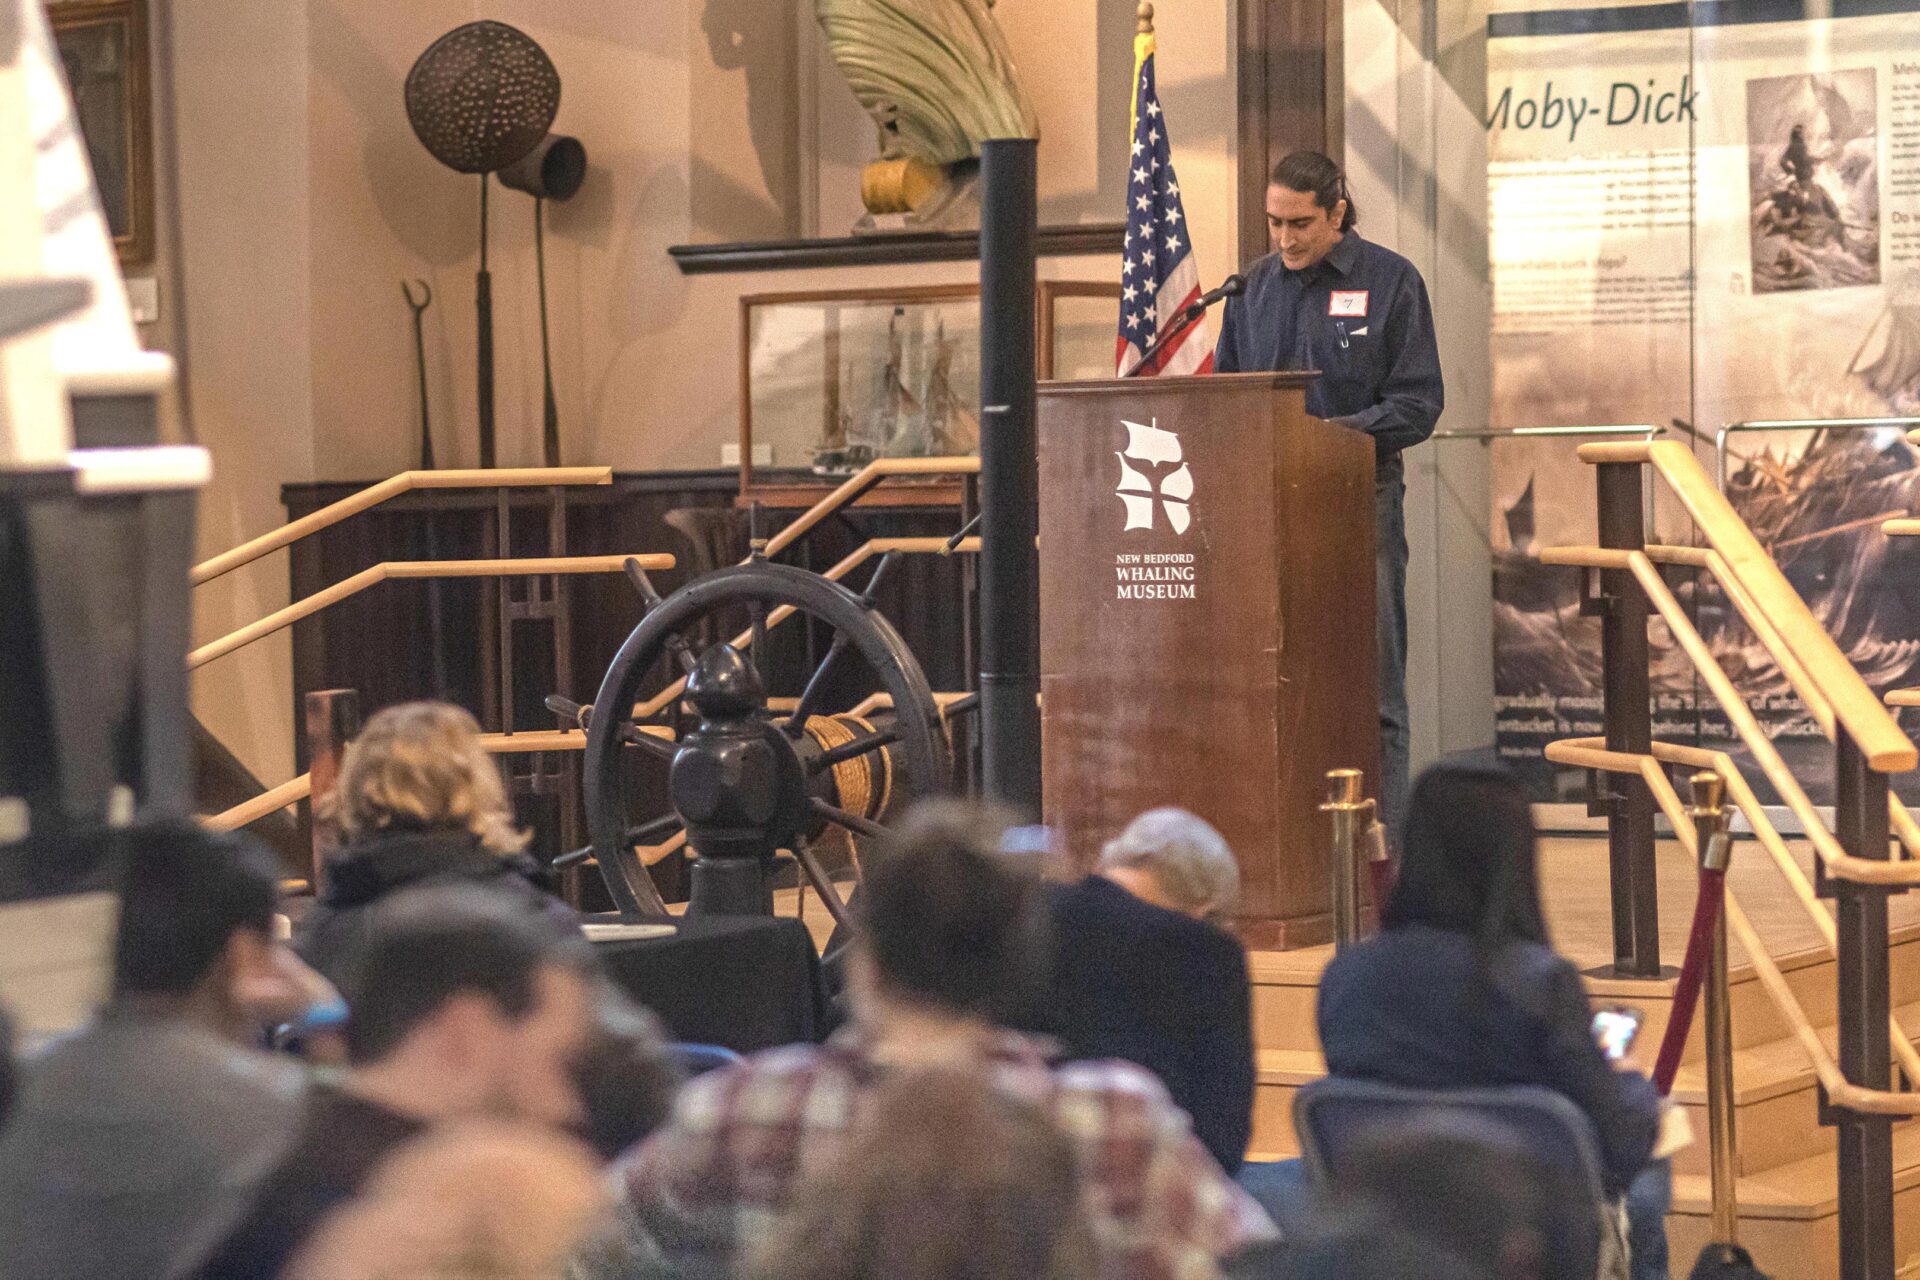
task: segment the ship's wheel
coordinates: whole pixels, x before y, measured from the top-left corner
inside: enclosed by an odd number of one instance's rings
[[[887,819],[914,798],[942,792],[950,785],[951,753],[943,716],[920,666],[896,630],[873,605],[873,592],[893,559],[884,556],[860,595],[821,575],[759,559],[708,574],[662,599],[635,560],[627,563],[628,578],[646,603],[646,614],[615,655],[590,709],[553,697],[547,705],[586,727],[584,786],[591,852],[622,915],[663,917],[669,914],[642,857],[685,847],[693,856],[690,912],[771,912],[773,874],[789,854],[839,923],[846,906],[820,854],[844,838],[857,880],[859,840],[884,835]],[[769,626],[801,627],[798,613],[832,634],[824,654],[798,684],[799,694],[768,705]],[[640,689],[666,658],[679,675],[673,684],[643,700]],[[734,641],[697,641],[745,611],[748,629]],[[851,689],[862,690],[856,704],[829,709]]]

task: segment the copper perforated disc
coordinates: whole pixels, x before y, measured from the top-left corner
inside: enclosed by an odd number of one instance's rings
[[[516,28],[487,19],[463,25],[438,38],[415,62],[405,81],[405,101],[409,120],[423,145],[444,164],[462,173],[488,173],[504,168],[528,154],[545,137],[557,114],[561,82],[551,61],[537,43]]]

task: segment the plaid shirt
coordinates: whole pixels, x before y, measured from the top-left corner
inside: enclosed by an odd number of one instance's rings
[[[670,1122],[615,1171],[624,1237],[617,1252],[625,1259],[599,1274],[648,1275],[663,1263],[696,1275],[724,1268],[740,1248],[762,1235],[790,1199],[799,1179],[833,1161],[884,1067],[872,1061],[860,1032],[848,1028],[822,1047],[796,1046],[764,1052],[735,1067],[699,1078],[684,1089]],[[1043,1107],[1076,1145],[1083,1172],[1083,1202],[1098,1243],[1105,1280],[1197,1280],[1218,1275],[1218,1262],[1246,1245],[1277,1234],[1259,1207],[1226,1176],[1190,1131],[1189,1120],[1148,1072],[1117,1060],[1049,1066],[1043,1041],[1003,1032],[979,1062],[996,1087]]]

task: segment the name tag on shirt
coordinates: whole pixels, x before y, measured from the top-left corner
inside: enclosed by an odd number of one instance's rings
[[[1330,292],[1328,315],[1332,317],[1365,317],[1367,313],[1369,292],[1365,290],[1351,291],[1336,291]]]

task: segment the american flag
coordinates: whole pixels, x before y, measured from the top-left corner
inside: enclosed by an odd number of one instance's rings
[[[1165,325],[1169,325],[1202,293],[1178,186],[1171,160],[1168,130],[1156,91],[1154,36],[1146,32],[1137,38],[1134,109],[1121,304],[1117,344],[1117,372],[1128,376]],[[1210,324],[1203,318],[1161,350],[1141,375],[1211,373],[1214,351]]]

